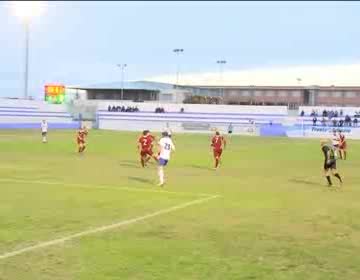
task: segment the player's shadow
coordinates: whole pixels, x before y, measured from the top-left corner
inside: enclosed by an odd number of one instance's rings
[[[300,179],[292,178],[294,179],[289,179],[289,182],[298,184],[302,184],[315,186],[319,186],[320,184],[317,182],[310,181],[308,180]]]
[[[129,176],[128,179],[134,181],[146,184],[153,184],[153,182],[151,180],[139,177]]]
[[[139,168],[139,163],[138,163],[134,161],[127,160],[123,161],[120,161],[119,165],[123,167]]]
[[[198,169],[212,171],[213,169],[209,167],[205,166],[197,165],[189,165],[188,167],[196,169]]]

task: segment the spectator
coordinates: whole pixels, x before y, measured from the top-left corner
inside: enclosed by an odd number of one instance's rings
[[[316,116],[314,116],[313,121],[313,126],[316,126],[317,120]]]
[[[346,115],[345,118],[345,123],[347,126],[351,126],[351,119],[349,115]]]
[[[322,124],[322,126],[326,126],[326,121],[325,117],[323,117],[321,122]]]
[[[300,116],[303,117],[304,117],[305,113],[304,110],[302,110]]]
[[[231,135],[233,131],[233,126],[231,122],[228,127],[228,134]]]
[[[165,113],[165,112],[164,108],[160,107],[158,107],[155,109],[155,113]]]
[[[337,120],[335,119],[333,119],[332,124],[333,122],[333,127],[336,127],[337,125]]]
[[[344,110],[340,109],[340,117],[344,116],[343,115],[343,111]]]
[[[181,108],[180,111],[180,113],[184,113],[184,108]]]
[[[111,110],[111,106],[109,104],[108,109],[109,113]]]
[[[358,125],[358,119],[356,118],[355,119],[354,117],[353,124],[356,128]]]
[[[339,123],[339,127],[343,127],[344,121],[343,119],[340,119]]]

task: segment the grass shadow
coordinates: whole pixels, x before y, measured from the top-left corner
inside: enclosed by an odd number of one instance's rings
[[[129,176],[128,178],[129,180],[138,182],[146,184],[153,184],[153,182],[151,180],[140,177]]]
[[[119,166],[124,167],[139,168],[139,165],[137,164],[121,163],[119,163]]]
[[[136,164],[139,162],[136,160],[123,160],[120,162],[132,164],[130,163],[135,164]]]
[[[190,166],[186,166],[188,167],[196,169],[211,171],[214,169],[211,168],[206,166],[194,165],[188,165]]]
[[[321,184],[320,183],[307,180],[302,179],[298,179],[294,178],[296,179],[289,179],[289,182],[298,184],[302,184],[316,186],[321,186]]]
[[[121,161],[119,162],[119,166],[124,167],[139,168],[140,166],[140,165],[137,161],[131,160],[123,160],[125,161]]]
[[[119,166],[123,167],[140,168],[141,166],[140,162],[139,161],[131,160],[124,160],[119,162]],[[151,161],[147,162],[147,166],[153,166],[158,165],[156,164],[158,163],[153,160],[149,160]]]

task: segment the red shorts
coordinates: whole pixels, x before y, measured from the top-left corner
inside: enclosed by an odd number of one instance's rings
[[[343,144],[338,147],[342,150],[345,150],[347,146],[345,142],[344,144]]]
[[[218,150],[213,150],[214,157],[216,158],[216,157],[220,158],[222,154],[222,149]]]
[[[141,157],[148,156],[146,155],[152,156],[153,155],[153,151],[151,150],[142,150],[140,153]]]
[[[78,145],[83,144],[85,144],[85,140],[81,138],[77,138],[77,141]]]

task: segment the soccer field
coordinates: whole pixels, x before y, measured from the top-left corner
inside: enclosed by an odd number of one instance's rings
[[[338,161],[339,170],[345,182],[341,190],[327,188],[322,173],[323,158],[319,140],[233,136],[228,142],[220,170],[214,171],[208,135],[174,135],[174,141],[177,149],[166,171],[167,183],[164,189],[157,187],[157,173],[155,163],[144,169],[139,167],[136,145],[138,134],[91,130],[88,139],[88,147],[83,156],[76,154],[75,131],[50,131],[48,143],[43,145],[38,131],[0,131],[0,280],[50,280],[167,279],[171,280],[216,279],[329,280],[333,279],[360,280],[360,174],[359,170],[360,142],[349,141],[348,161]]]

